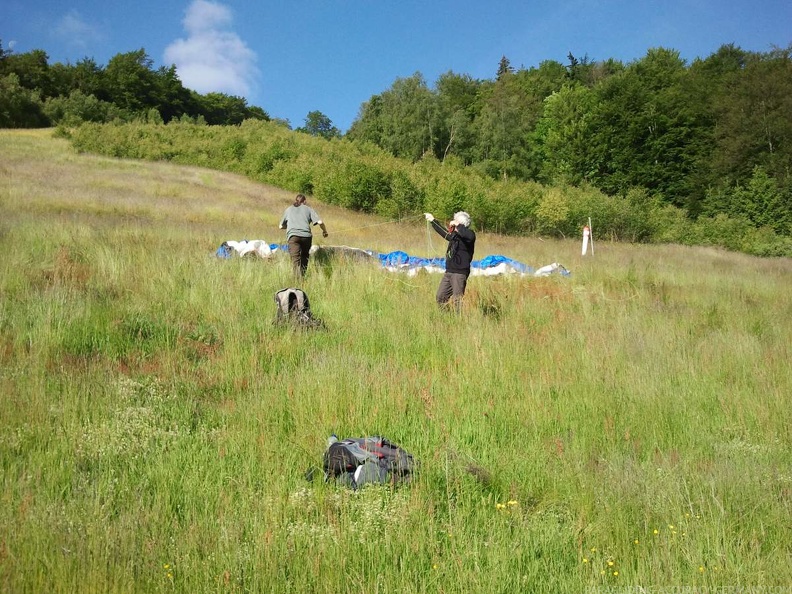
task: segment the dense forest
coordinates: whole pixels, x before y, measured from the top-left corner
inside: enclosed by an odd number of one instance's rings
[[[213,125],[235,125],[247,119],[271,119],[262,108],[247,105],[246,99],[219,93],[199,94],[184,87],[179,78],[175,66],[156,68],[144,49],[115,55],[105,67],[86,57],[75,64],[50,63],[46,51],[39,50],[18,54],[3,49],[0,44],[0,128],[33,128],[57,125],[77,125],[83,122],[106,122],[131,121],[142,117],[152,121],[168,122],[174,119],[189,118]]]
[[[325,143],[350,143],[365,154],[370,146],[416,166],[428,160],[500,183],[523,183],[555,189],[556,205],[546,195],[534,207],[552,211],[561,233],[569,196],[589,188],[610,197],[626,199],[633,206],[669,207],[682,212],[688,221],[727,219],[738,229],[750,228],[782,240],[783,248],[765,250],[770,255],[788,255],[792,224],[792,46],[757,54],[726,44],[710,56],[687,64],[674,49],[652,48],[642,58],[627,64],[611,59],[600,62],[568,54],[568,64],[548,60],[533,68],[514,68],[507,57],[501,59],[492,79],[478,80],[463,74],[445,72],[431,87],[420,73],[395,80],[390,88],[364,102],[350,129],[344,135],[318,110],[306,114],[305,125],[291,132],[289,122],[273,121],[291,134],[306,133]],[[85,122],[104,123],[133,122],[157,125],[174,123],[204,126],[238,126],[247,120],[274,121],[264,109],[248,105],[244,99],[219,93],[198,94],[183,87],[175,66],[155,68],[144,50],[115,55],[103,68],[88,57],[74,64],[51,64],[42,50],[17,55],[0,47],[0,127],[77,127]],[[412,209],[423,207],[420,195],[409,200]],[[376,195],[362,201],[375,211]],[[635,233],[632,239],[658,239]],[[505,232],[521,231],[498,224]]]
[[[416,159],[428,151],[441,159],[453,157],[494,177],[499,176],[549,183],[590,184],[610,194],[622,194],[635,187],[644,188],[695,216],[723,213],[746,216],[758,226],[768,226],[785,235],[792,229],[790,178],[792,158],[792,48],[757,55],[726,44],[711,56],[687,66],[676,51],[652,48],[641,60],[626,65],[613,60],[598,62],[569,55],[567,65],[547,60],[535,68],[515,70],[504,56],[494,80],[481,81],[450,72],[440,76],[432,90],[419,74],[395,82],[391,88],[365,102],[347,137],[358,140],[368,140],[402,157]]]

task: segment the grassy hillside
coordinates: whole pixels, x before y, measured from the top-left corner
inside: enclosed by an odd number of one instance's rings
[[[792,427],[792,300],[790,259],[766,260],[708,249],[597,243],[595,257],[580,258],[580,243],[480,235],[476,255],[502,254],[537,267],[557,260],[573,272],[571,278],[472,278],[462,316],[438,312],[433,299],[439,277],[425,274],[410,278],[355,262],[312,263],[303,285],[327,329],[310,333],[274,326],[273,292],[293,283],[286,258],[217,260],[212,254],[224,239],[283,240],[276,223],[293,195],[231,174],[195,168],[80,155],[45,131],[0,131],[0,469],[0,590],[10,592],[577,592],[609,587],[741,587],[746,591],[784,590],[791,583]],[[413,452],[422,466],[414,484],[394,489],[373,487],[356,492],[304,478],[306,467],[319,463],[329,434],[344,436],[383,434]],[[328,224],[328,243],[437,257],[443,248],[420,220],[395,223],[312,202]]]

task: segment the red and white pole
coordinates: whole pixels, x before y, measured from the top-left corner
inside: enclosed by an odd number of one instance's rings
[[[590,236],[590,226],[584,226],[583,231],[583,239],[581,256],[585,256],[587,252]],[[592,246],[592,254],[593,252],[593,244]]]

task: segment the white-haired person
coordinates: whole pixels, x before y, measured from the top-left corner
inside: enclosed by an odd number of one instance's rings
[[[449,243],[446,252],[445,272],[438,288],[436,298],[438,305],[445,306],[451,301],[458,312],[459,310],[471,270],[471,264],[474,254],[476,237],[475,233],[470,229],[471,219],[468,213],[461,211],[456,213],[447,228],[437,221],[431,213],[424,213],[426,220],[430,222],[435,231]]]

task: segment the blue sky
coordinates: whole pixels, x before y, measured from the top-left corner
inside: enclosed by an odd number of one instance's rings
[[[450,71],[480,79],[493,79],[502,55],[515,67],[533,67],[548,59],[566,63],[568,52],[595,60],[613,58],[628,62],[641,58],[652,47],[675,48],[688,63],[711,54],[728,42],[747,50],[761,51],[792,45],[792,3],[788,0],[761,0],[737,2],[730,0],[486,0],[396,0],[141,0],[117,3],[103,0],[4,0],[0,9],[0,38],[3,48],[19,53],[43,48],[53,62],[73,63],[88,56],[104,67],[112,56],[144,48],[156,66],[175,64],[183,85],[202,93],[217,91],[239,96],[299,128],[309,111],[320,110],[345,132],[365,100],[388,89],[396,79],[420,72],[431,87],[442,73]]]

